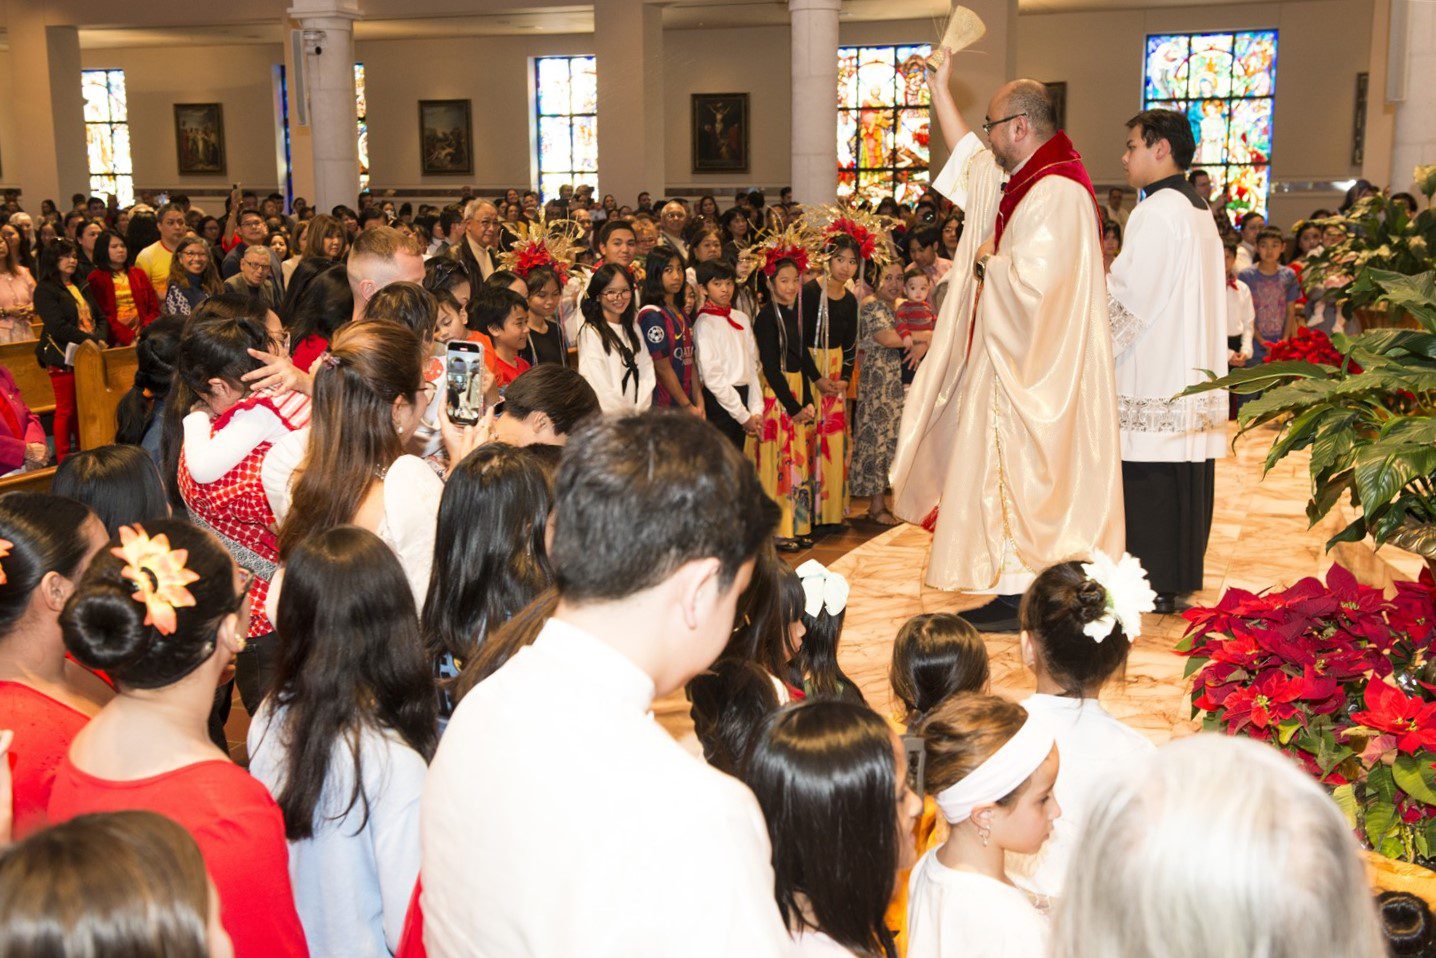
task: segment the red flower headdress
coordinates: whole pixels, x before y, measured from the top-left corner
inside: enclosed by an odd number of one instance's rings
[[[568,274],[582,248],[582,228],[573,221],[562,220],[549,222],[541,220],[514,224],[505,223],[504,227],[515,239],[510,250],[499,255],[499,266],[527,279],[529,273],[540,266],[554,269],[561,287],[567,280]]]
[[[761,271],[770,278],[776,272],[778,263],[784,260],[791,260],[801,274],[806,273],[815,257],[815,251],[820,244],[818,238],[809,233],[801,222],[795,222],[782,230],[772,230],[759,235],[748,251],[761,257]]]
[[[827,206],[809,208],[802,217],[805,227],[824,241],[840,233],[848,235],[858,244],[860,258],[881,267],[894,258],[894,252],[890,240],[890,234],[897,221],[854,206],[836,204]]]

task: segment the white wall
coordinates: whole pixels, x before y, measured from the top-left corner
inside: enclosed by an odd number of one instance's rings
[[[1153,32],[1268,27],[1280,30],[1273,170],[1278,181],[1337,180],[1361,175],[1349,162],[1355,73],[1368,70],[1372,54],[1372,0],[1293,0],[1225,6],[1144,9],[1017,16],[1015,30],[993,35],[959,62],[958,98],[970,120],[980,119],[990,91],[1007,75],[1068,83],[1068,129],[1099,185],[1121,183],[1120,150],[1124,121],[1139,109],[1144,36]],[[530,59],[538,55],[592,53],[590,35],[365,41],[356,46],[368,76],[371,165],[374,186],[452,192],[471,184],[487,191],[530,181]],[[118,67],[127,71],[136,186],[221,190],[235,180],[266,190],[277,182],[271,69],[284,58],[279,44],[85,50],[85,67]],[[667,188],[690,190],[787,185],[791,101],[788,80],[789,30],[784,26],[708,30],[667,30],[663,36]],[[750,92],[751,164],[748,175],[690,173],[690,97],[693,92]],[[473,176],[427,178],[419,173],[417,100],[448,98],[472,99],[476,164]],[[177,177],[172,104],[211,101],[223,103],[229,171],[222,177]],[[844,44],[931,41],[937,28],[926,20],[842,24]],[[0,97],[0,185],[10,183],[17,143],[9,97]],[[1331,198],[1311,194],[1275,195],[1274,216],[1283,226]],[[1013,0],[974,0],[991,22],[1001,23]],[[1380,114],[1380,86],[1373,86],[1372,114]],[[935,166],[946,148],[934,135]],[[0,50],[0,77],[8,73],[7,53]],[[636,65],[632,82],[644,82]]]

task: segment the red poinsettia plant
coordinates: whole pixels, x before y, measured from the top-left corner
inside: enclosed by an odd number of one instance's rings
[[[1189,657],[1187,675],[1193,677],[1192,707],[1206,729],[1257,738],[1287,753],[1328,788],[1362,839],[1384,856],[1431,865],[1436,857],[1436,617],[1436,590],[1428,573],[1421,582],[1398,582],[1394,597],[1387,599],[1381,590],[1361,585],[1347,569],[1335,564],[1323,581],[1308,577],[1286,589],[1258,594],[1239,589],[1228,590],[1214,608],[1192,608],[1183,614],[1190,626],[1177,651]]]
[[[1302,361],[1340,367],[1344,358],[1337,350],[1325,331],[1303,326],[1298,329],[1293,336],[1271,344],[1263,362]],[[1353,362],[1348,365],[1352,374],[1361,373],[1361,367]]]

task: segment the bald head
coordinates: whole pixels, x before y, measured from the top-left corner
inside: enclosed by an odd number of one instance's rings
[[[1049,92],[1044,84],[1030,79],[1019,79],[1005,84],[998,92],[994,100],[1000,104],[1000,117],[1023,113],[1033,133],[1043,142],[1056,133],[1055,113]]]

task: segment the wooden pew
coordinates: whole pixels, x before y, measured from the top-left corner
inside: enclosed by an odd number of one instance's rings
[[[38,342],[33,339],[0,345],[0,363],[7,367],[16,381],[22,396],[32,412],[38,415],[53,413],[55,405],[54,393],[49,375],[39,363],[35,353]]]
[[[49,492],[56,469],[53,465],[42,469],[30,471],[7,477],[0,478],[0,495],[11,492],[23,491],[30,492]]]
[[[101,349],[95,342],[86,342],[76,351],[74,359],[76,400],[80,450],[114,443],[116,429],[116,409],[122,397],[131,388],[137,367],[136,347]]]

